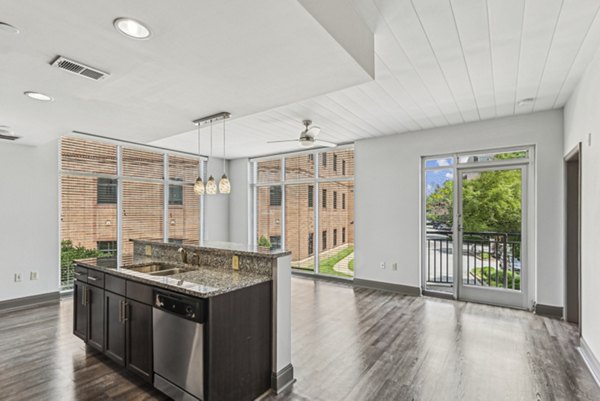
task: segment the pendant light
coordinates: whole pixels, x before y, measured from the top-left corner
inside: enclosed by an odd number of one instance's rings
[[[211,174],[206,184],[206,194],[210,195],[214,195],[217,194],[217,186],[216,182],[214,178]],[[212,157],[213,143],[213,129],[212,131],[213,125],[212,121],[211,119],[210,126],[210,154],[209,161]]]
[[[200,195],[198,196],[204,195],[205,191],[205,186],[200,175],[200,170],[199,173],[194,185],[194,190],[195,194]],[[198,142],[197,140],[198,148],[198,152],[199,156],[201,154],[200,143],[200,126],[198,123]]]
[[[231,185],[226,173],[226,139],[225,120],[223,120],[223,174],[219,182],[219,192],[222,194],[229,194],[231,191]]]

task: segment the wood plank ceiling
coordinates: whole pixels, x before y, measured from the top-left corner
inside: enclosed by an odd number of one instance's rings
[[[296,139],[302,128],[301,120],[309,118],[322,128],[320,139],[341,143],[371,137],[425,129],[563,107],[600,44],[599,0],[354,0],[355,7],[375,33],[375,81],[231,121],[228,128],[228,158],[253,156],[297,149],[297,144],[265,144],[270,140]],[[162,145],[180,148],[195,148],[196,136],[193,132],[156,141]],[[298,54],[298,63],[319,63],[308,54]],[[520,105],[520,100],[532,97],[532,102]]]

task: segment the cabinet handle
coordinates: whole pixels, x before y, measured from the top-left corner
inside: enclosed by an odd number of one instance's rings
[[[123,322],[124,324],[127,320],[128,322],[128,303],[125,301],[123,301]]]
[[[119,314],[118,319],[119,323],[122,323],[123,321],[123,301],[119,301]]]
[[[86,290],[84,287],[82,290],[81,302],[82,306],[85,306],[86,304],[85,300],[86,296]]]
[[[97,278],[92,276],[88,276],[88,280],[97,281]]]

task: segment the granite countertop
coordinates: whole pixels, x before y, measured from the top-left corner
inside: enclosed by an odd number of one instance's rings
[[[240,289],[273,280],[270,276],[256,273],[235,271],[230,268],[221,268],[198,266],[194,266],[172,263],[166,263],[158,261],[138,263],[133,263],[130,259],[125,259],[122,266],[118,268],[115,258],[90,258],[74,261],[79,265],[142,283],[201,298],[206,298],[231,292]],[[162,264],[170,267],[183,269],[185,271],[167,276],[155,276],[130,269],[155,264]]]
[[[259,257],[277,258],[283,256],[291,255],[291,251],[287,251],[282,249],[270,249],[243,244],[229,242],[207,241],[197,244],[186,242],[183,244],[171,244],[156,240],[146,240],[136,239],[132,242],[143,244],[153,245],[158,243],[162,246],[169,247],[178,248],[182,247],[188,249],[210,250],[214,252],[219,252],[229,254],[234,253],[238,255],[258,256]]]

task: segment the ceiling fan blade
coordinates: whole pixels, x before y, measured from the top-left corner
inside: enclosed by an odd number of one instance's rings
[[[306,135],[311,137],[314,138],[320,133],[320,127],[316,126],[312,126],[306,131]]]
[[[332,142],[325,141],[319,140],[315,140],[314,143],[316,146],[333,147],[337,147],[337,144],[336,144]]]
[[[271,141],[267,141],[267,143],[281,143],[294,142],[298,142],[298,140],[296,139],[292,140],[281,140]]]

